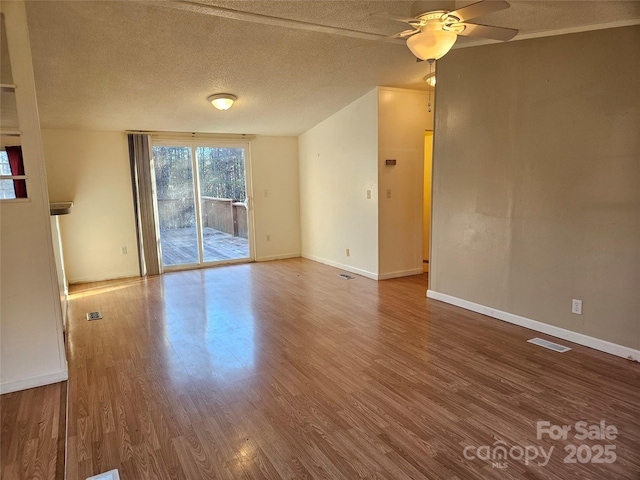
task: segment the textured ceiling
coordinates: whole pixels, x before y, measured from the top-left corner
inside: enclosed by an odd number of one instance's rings
[[[429,69],[426,63],[417,63],[404,44],[357,38],[358,34],[326,33],[279,24],[267,18],[222,18],[205,8],[172,2],[108,1],[54,1],[28,1],[27,8],[40,114],[43,127],[112,130],[146,130],[299,135],[377,85],[427,89],[422,79]],[[409,17],[413,2],[401,1],[208,1],[209,5],[385,36],[403,30],[407,25],[374,15],[385,12]],[[640,19],[640,2],[512,1],[510,9],[479,18],[475,22],[520,29],[521,36],[591,25]],[[210,94],[229,91],[239,98],[230,111],[218,112],[205,100]],[[475,44],[467,38],[458,41],[460,47]],[[436,9],[444,2],[422,2]],[[458,7],[473,2],[457,2]]]

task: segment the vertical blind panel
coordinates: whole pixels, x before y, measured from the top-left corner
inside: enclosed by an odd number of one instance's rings
[[[128,134],[132,177],[132,182],[134,190],[134,200],[136,211],[136,221],[138,229],[138,239],[141,275],[156,275],[162,273],[159,253],[153,196],[150,141],[149,135],[137,134]]]

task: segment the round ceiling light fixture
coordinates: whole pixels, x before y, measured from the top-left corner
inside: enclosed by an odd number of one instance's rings
[[[229,109],[234,103],[237,99],[235,95],[224,93],[216,94],[209,96],[208,100],[216,109],[224,111]]]

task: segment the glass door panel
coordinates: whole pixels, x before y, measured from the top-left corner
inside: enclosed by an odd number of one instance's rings
[[[199,179],[203,258],[203,262],[214,262],[250,258],[248,235],[248,220],[245,166],[245,147],[206,147],[196,147],[196,157]]]
[[[155,165],[156,190],[163,266],[171,266],[200,263],[198,231],[194,190],[194,181],[191,148],[174,146],[153,146],[153,157]]]

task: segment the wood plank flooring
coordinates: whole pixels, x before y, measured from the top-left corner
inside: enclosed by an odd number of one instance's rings
[[[2,480],[64,480],[64,455],[66,396],[66,381],[55,384],[2,395],[0,399],[1,432],[0,441],[0,463]]]
[[[68,337],[70,398],[67,479],[76,480],[118,467],[122,479],[306,479],[485,479],[638,479],[640,470],[640,365],[570,343],[573,350],[562,355],[525,342],[540,334],[426,298],[427,275],[377,282],[360,277],[348,281],[338,277],[339,270],[303,259],[170,273],[155,278],[117,281],[74,287],[70,300]],[[619,434],[615,440],[574,440],[573,429],[567,440],[536,439],[537,421],[573,426],[579,421],[616,425]],[[608,444],[615,446],[615,463],[564,463],[566,445],[588,448]],[[555,450],[546,466],[517,456],[526,446]],[[502,444],[513,453],[503,462],[484,461],[482,451]],[[87,323],[85,313],[100,309],[105,319]]]

